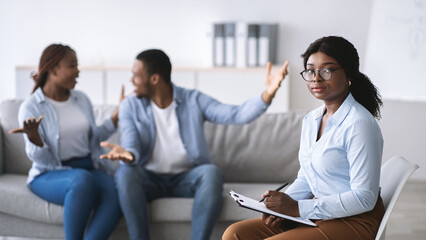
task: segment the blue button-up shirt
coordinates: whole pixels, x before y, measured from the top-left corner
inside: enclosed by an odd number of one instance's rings
[[[60,143],[58,116],[53,106],[46,99],[41,88],[38,88],[30,97],[21,104],[19,111],[18,118],[21,127],[24,121],[30,118],[44,116],[44,118],[39,126],[38,130],[44,146],[40,147],[32,143],[24,133],[25,145],[25,149],[28,157],[33,163],[28,175],[27,183],[29,183],[37,176],[45,172],[53,170],[70,169],[66,166],[63,166],[59,155],[59,141]],[[116,128],[111,119],[107,118],[101,125],[97,126],[95,122],[95,118],[92,105],[88,97],[82,92],[72,89],[70,97],[72,101],[84,115],[87,119],[89,124],[89,147],[91,151],[91,156],[94,166],[98,169],[104,170],[110,174],[113,174],[113,167],[108,161],[102,160],[98,157],[104,152],[99,145],[100,142],[106,140],[115,132]]]
[[[261,95],[247,101],[239,106],[222,104],[213,98],[196,90],[185,89],[173,85],[173,97],[176,103],[176,113],[178,121],[180,137],[190,161],[195,165],[211,163],[210,156],[204,134],[204,122],[208,121],[221,124],[245,124],[255,119],[265,112],[269,105],[263,102]],[[149,99],[144,97],[140,98],[133,96],[126,98],[121,104],[119,113],[121,136],[121,146],[134,155],[135,161],[131,164],[142,166],[146,163],[152,153],[155,142],[156,132],[156,128],[151,105]]]
[[[380,171],[383,147],[383,140],[380,128],[372,115],[349,94],[337,111],[329,118],[321,138],[317,141],[318,133],[325,108],[321,107],[311,112],[304,117],[299,154],[300,168],[296,180],[285,192],[298,201],[299,210],[301,218],[316,219],[327,219],[345,217],[358,214],[372,210],[376,203],[379,192]]]

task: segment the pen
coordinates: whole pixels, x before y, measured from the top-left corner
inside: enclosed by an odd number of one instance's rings
[[[275,191],[279,191],[283,188],[289,184],[287,183],[285,183],[276,189],[275,190]],[[266,197],[262,198],[259,202],[263,202],[264,201]]]

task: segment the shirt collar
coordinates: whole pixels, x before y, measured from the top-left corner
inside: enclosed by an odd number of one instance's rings
[[[356,100],[353,97],[351,93],[348,94],[348,95],[337,111],[328,119],[327,124],[332,124],[339,125],[345,118],[354,104]],[[322,117],[326,109],[325,106],[324,106],[317,109],[315,115],[315,119],[318,119]]]
[[[173,95],[173,99],[175,102],[177,107],[182,101],[183,97],[183,93],[182,88],[178,87],[174,84],[172,82]],[[146,107],[150,106],[151,99],[147,98],[148,97],[144,97],[140,98],[144,107]]]
[[[172,83],[173,92],[173,96],[174,100],[178,106],[181,102],[183,97],[182,89],[178,87],[174,84]]]
[[[39,89],[38,87],[34,93],[34,95],[38,103],[42,103],[46,101],[46,98],[41,88],[39,86]]]
[[[46,101],[46,97],[43,92],[41,87],[39,87],[39,89],[38,87],[34,93],[34,95],[38,103],[44,103]],[[70,98],[73,98],[71,99],[76,100],[77,96],[75,94],[73,90],[71,90],[70,93]]]
[[[317,120],[321,118],[323,117],[321,116],[323,116],[326,109],[325,106],[322,106],[315,110],[315,115],[314,113],[315,119],[316,120]]]

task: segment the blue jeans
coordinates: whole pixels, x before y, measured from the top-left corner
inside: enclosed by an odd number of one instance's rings
[[[222,205],[222,192],[223,178],[221,172],[215,165],[209,164],[203,164],[183,173],[175,174],[157,174],[147,170],[141,166],[121,165],[117,171],[115,176],[121,207],[126,220],[129,235],[132,240],[149,240],[149,223],[147,209],[147,203],[162,197],[177,197],[190,198],[194,197],[194,201],[192,209],[192,240],[207,240],[209,239],[215,223],[221,211]]]
[[[114,179],[103,172],[93,168],[92,160],[88,157],[83,158],[77,158],[63,162],[63,165],[71,166],[74,169],[64,170],[58,170],[50,171],[38,176],[29,184],[29,188],[39,197],[49,202],[64,206],[64,223],[65,239],[72,240],[83,239],[84,234],[84,239],[108,239],[122,215],[117,194],[115,187]],[[94,211],[89,224],[89,218],[92,211]],[[88,225],[85,235],[85,229]]]

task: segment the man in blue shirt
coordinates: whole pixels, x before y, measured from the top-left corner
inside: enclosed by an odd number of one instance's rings
[[[117,171],[115,176],[120,202],[126,221],[129,233],[131,239],[149,239],[149,231],[147,209],[147,203],[162,197],[195,197],[192,212],[192,240],[209,239],[216,220],[221,212],[222,202],[222,176],[220,171],[211,161],[207,144],[205,140],[203,126],[205,121],[223,124],[244,124],[254,120],[266,111],[286,74],[288,62],[274,75],[270,75],[271,67],[269,63],[266,81],[266,89],[261,95],[247,101],[240,106],[226,105],[196,90],[190,90],[175,86],[171,81],[171,64],[167,55],[160,50],[153,49],[142,52],[137,56],[132,69],[133,75],[132,79],[135,89],[135,95],[126,98],[120,106],[119,121],[121,132],[121,146],[104,142],[101,146],[110,147],[112,151],[100,157],[115,160],[121,160],[122,164]]]

